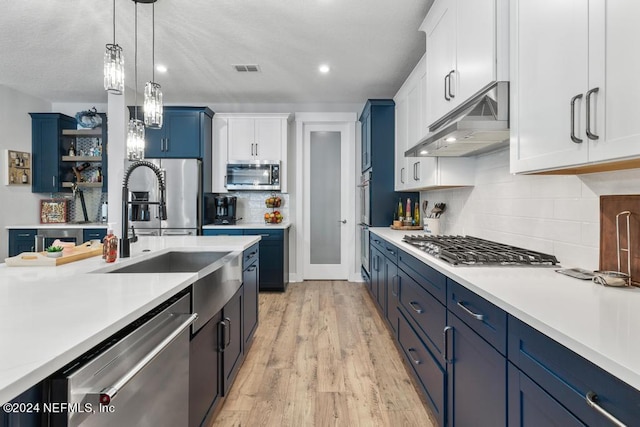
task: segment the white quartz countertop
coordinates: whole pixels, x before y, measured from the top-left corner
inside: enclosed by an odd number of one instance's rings
[[[234,225],[214,225],[212,224],[203,226],[203,229],[286,229],[290,227],[292,223],[283,221],[282,223],[276,224],[265,224],[264,222],[250,223],[241,222],[241,223]]]
[[[620,288],[604,287],[589,281],[575,279],[555,272],[557,268],[543,267],[482,267],[452,266],[425,253],[401,240],[405,234],[420,234],[421,232],[398,231],[387,228],[370,228],[371,232],[390,242],[526,323],[640,391],[640,336],[638,332],[640,325],[640,288]]]
[[[13,225],[9,225],[4,228],[8,229],[74,229],[97,228],[108,228],[108,224],[99,222],[91,222],[87,223],[59,223],[37,224]]]
[[[171,250],[190,251],[243,251],[260,240],[260,236],[172,236],[168,237],[140,237],[138,242],[131,244],[132,258],[118,259],[114,264],[106,264],[100,256],[55,267],[10,267],[0,263],[0,404],[8,401],[50,375],[147,312],[186,288],[198,278],[198,273],[107,274],[92,272],[117,264],[123,265]]]

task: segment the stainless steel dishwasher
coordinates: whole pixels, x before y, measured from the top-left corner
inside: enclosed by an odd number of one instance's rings
[[[190,296],[187,294],[178,298],[174,298],[146,315],[127,328],[128,333],[103,344],[91,354],[86,355],[51,381],[51,403],[66,402],[66,413],[53,413],[50,420],[52,426],[155,426],[187,426],[189,412],[189,327],[198,316],[190,310]]]

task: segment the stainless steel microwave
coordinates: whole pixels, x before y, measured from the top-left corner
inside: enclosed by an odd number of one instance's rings
[[[281,186],[280,181],[280,162],[264,160],[258,161],[236,161],[227,162],[226,181],[226,188],[230,190],[280,190]]]

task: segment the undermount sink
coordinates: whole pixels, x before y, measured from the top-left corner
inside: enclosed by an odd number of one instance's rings
[[[190,273],[199,271],[229,254],[231,252],[184,252],[174,251],[169,252],[125,266],[108,271],[107,273]]]

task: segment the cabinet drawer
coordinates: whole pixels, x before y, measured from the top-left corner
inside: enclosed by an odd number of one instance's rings
[[[506,356],[507,330],[507,316],[506,312],[488,301],[462,286],[451,279],[447,279],[448,295],[447,308],[501,353]]]
[[[623,382],[582,357],[512,316],[509,316],[509,347],[508,352],[509,360],[587,425],[611,425],[606,418],[588,405],[586,397],[589,392],[596,393],[598,405],[622,422],[632,426],[640,419],[640,391]]]
[[[424,340],[432,352],[439,357],[443,355],[443,334],[446,323],[446,308],[409,276],[403,271],[399,269],[399,288],[400,304],[409,319],[413,320],[416,328],[424,334]]]
[[[245,269],[258,260],[259,254],[259,242],[253,245],[249,248],[244,251],[243,256],[243,270]]]
[[[107,229],[103,228],[97,228],[95,229],[83,229],[83,242],[86,242],[92,240],[98,240],[102,241],[106,235],[107,231]]]
[[[395,264],[397,264],[398,258],[398,250],[396,246],[377,236],[378,235],[371,234],[370,240],[372,245],[380,250],[380,252],[393,262]]]
[[[426,399],[438,421],[438,425],[445,426],[445,404],[446,376],[444,371],[436,359],[427,348],[401,312],[399,317],[398,328],[398,341],[402,349],[405,358],[407,362],[412,368],[427,398]]]
[[[284,235],[284,230],[256,229],[244,229],[243,232],[244,235],[250,235],[261,236],[261,240],[282,240]]]
[[[400,250],[398,254],[398,266],[406,272],[412,277],[426,290],[439,300],[442,304],[446,304],[446,276],[445,276],[416,258]]]
[[[239,235],[243,235],[243,230],[241,229],[203,229],[203,235],[206,236],[222,236]]]

